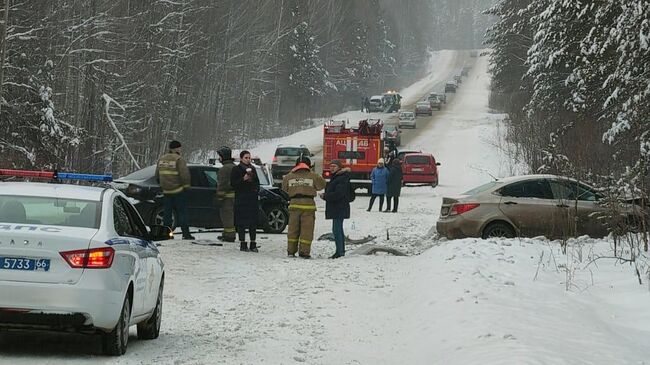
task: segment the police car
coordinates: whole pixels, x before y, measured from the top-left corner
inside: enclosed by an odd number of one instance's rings
[[[159,226],[147,228],[136,210],[122,193],[111,188],[52,183],[2,181],[7,175],[48,179],[56,183],[67,178],[110,181],[110,175],[95,175],[7,170],[0,170],[0,294],[0,331],[38,329],[98,333],[102,336],[103,350],[106,355],[122,355],[126,351],[130,326],[137,325],[138,339],[154,339],[158,337],[161,323],[164,275],[164,266],[156,246],[152,241],[170,238],[170,228]]]

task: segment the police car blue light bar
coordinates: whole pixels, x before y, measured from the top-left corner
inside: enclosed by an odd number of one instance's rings
[[[54,178],[61,179],[71,180],[88,181],[95,181],[112,182],[112,175],[104,175],[90,174],[72,173],[58,172]]]
[[[113,180],[111,175],[86,174],[49,171],[18,170],[9,169],[0,169],[0,176],[26,177],[50,179],[66,180],[89,181],[111,182]]]

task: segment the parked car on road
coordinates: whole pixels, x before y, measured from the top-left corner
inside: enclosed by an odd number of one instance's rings
[[[405,154],[402,161],[403,181],[404,184],[414,183],[419,184],[428,184],[435,188],[438,184],[438,173],[437,166],[441,165],[435,159],[433,154],[419,152],[417,153],[413,153]]]
[[[432,113],[433,109],[429,101],[421,101],[416,104],[415,112],[416,116],[422,114],[426,114],[432,117]]]
[[[456,93],[457,88],[457,84],[456,81],[448,81],[445,86],[445,93],[452,92],[452,93]]]
[[[384,141],[387,143],[392,142],[396,147],[401,145],[401,131],[397,126],[391,125],[385,125],[383,130],[384,132]]]
[[[441,110],[442,106],[442,102],[438,97],[437,95],[429,95],[427,99],[429,102],[432,109],[437,109],[438,111]]]
[[[454,80],[455,82],[456,80],[457,86],[461,84],[462,84],[462,78],[461,74],[459,74],[454,76]]]
[[[400,112],[398,116],[399,121],[398,122],[398,127],[401,128],[409,127],[410,128],[416,128],[416,116],[414,112]]]
[[[450,238],[477,237],[510,237],[521,236],[526,237],[545,236],[549,238],[560,238],[571,236],[588,235],[594,237],[602,237],[608,234],[607,220],[600,219],[606,208],[598,202],[604,198],[594,188],[567,177],[552,175],[528,175],[505,178],[490,182],[468,191],[456,197],[444,197],[437,226],[438,234]],[[619,208],[622,222],[626,222],[633,226],[646,219],[643,209],[638,205],[621,202]]]
[[[0,338],[21,330],[73,332],[100,335],[104,355],[119,356],[125,354],[129,340],[129,328],[137,324],[137,338],[143,340],[152,340],[158,338],[162,319],[164,264],[154,241],[169,239],[171,233],[168,227],[146,227],[137,211],[121,192],[107,187],[95,187],[56,183],[0,182],[0,227],[0,274]],[[45,171],[31,172],[41,174]]]
[[[386,98],[382,95],[374,95],[376,96],[372,96],[369,100],[370,105],[369,110],[369,112],[383,112],[385,105],[385,100]]]
[[[429,98],[433,96],[437,96],[443,104],[446,104],[447,102],[447,98],[445,93],[440,93],[432,92],[429,94]]]
[[[273,184],[278,185],[282,183],[282,179],[295,165],[297,158],[302,155],[310,157],[314,156],[304,144],[298,145],[279,144],[276,148],[271,165],[271,173],[273,181]]]
[[[186,192],[189,226],[205,228],[221,228],[222,224],[216,200],[217,173],[221,165],[188,164],[191,178],[191,187]],[[134,205],[147,224],[162,224],[163,210],[163,198],[160,187],[155,177],[156,166],[152,165],[117,180],[112,184],[118,189],[137,201]],[[278,188],[272,186],[263,168],[255,165],[256,171],[260,181],[259,201],[260,205],[259,218],[260,228],[269,233],[282,233],[288,224],[288,198],[285,193]]]

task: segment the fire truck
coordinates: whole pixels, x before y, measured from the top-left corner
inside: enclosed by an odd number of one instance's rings
[[[330,121],[325,124],[324,129],[323,154],[323,177],[328,180],[331,176],[329,169],[330,162],[335,159],[341,160],[345,166],[351,168],[351,183],[354,188],[362,187],[371,190],[371,184],[370,175],[372,170],[376,165],[379,158],[383,157],[384,144],[383,137],[383,123],[378,119],[361,120],[356,127],[348,127],[346,121]]]

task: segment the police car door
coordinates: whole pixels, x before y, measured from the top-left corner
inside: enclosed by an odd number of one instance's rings
[[[132,316],[136,316],[142,314],[144,310],[144,294],[146,290],[148,271],[146,262],[147,252],[147,243],[139,234],[138,230],[134,225],[131,218],[129,217],[128,202],[121,197],[118,196],[113,198],[113,211],[115,230],[120,237],[119,238],[125,240],[128,244],[129,249],[134,255],[135,260],[133,269],[134,271],[134,289],[132,309]]]
[[[159,251],[154,242],[149,239],[149,234],[145,224],[135,208],[129,202],[124,202],[125,207],[128,209],[129,219],[136,232],[136,236],[142,238],[138,244],[144,246],[144,251],[145,261],[141,264],[146,267],[146,274],[145,287],[143,299],[143,312],[150,312],[156,305],[160,279],[162,275],[162,266],[159,260]]]

